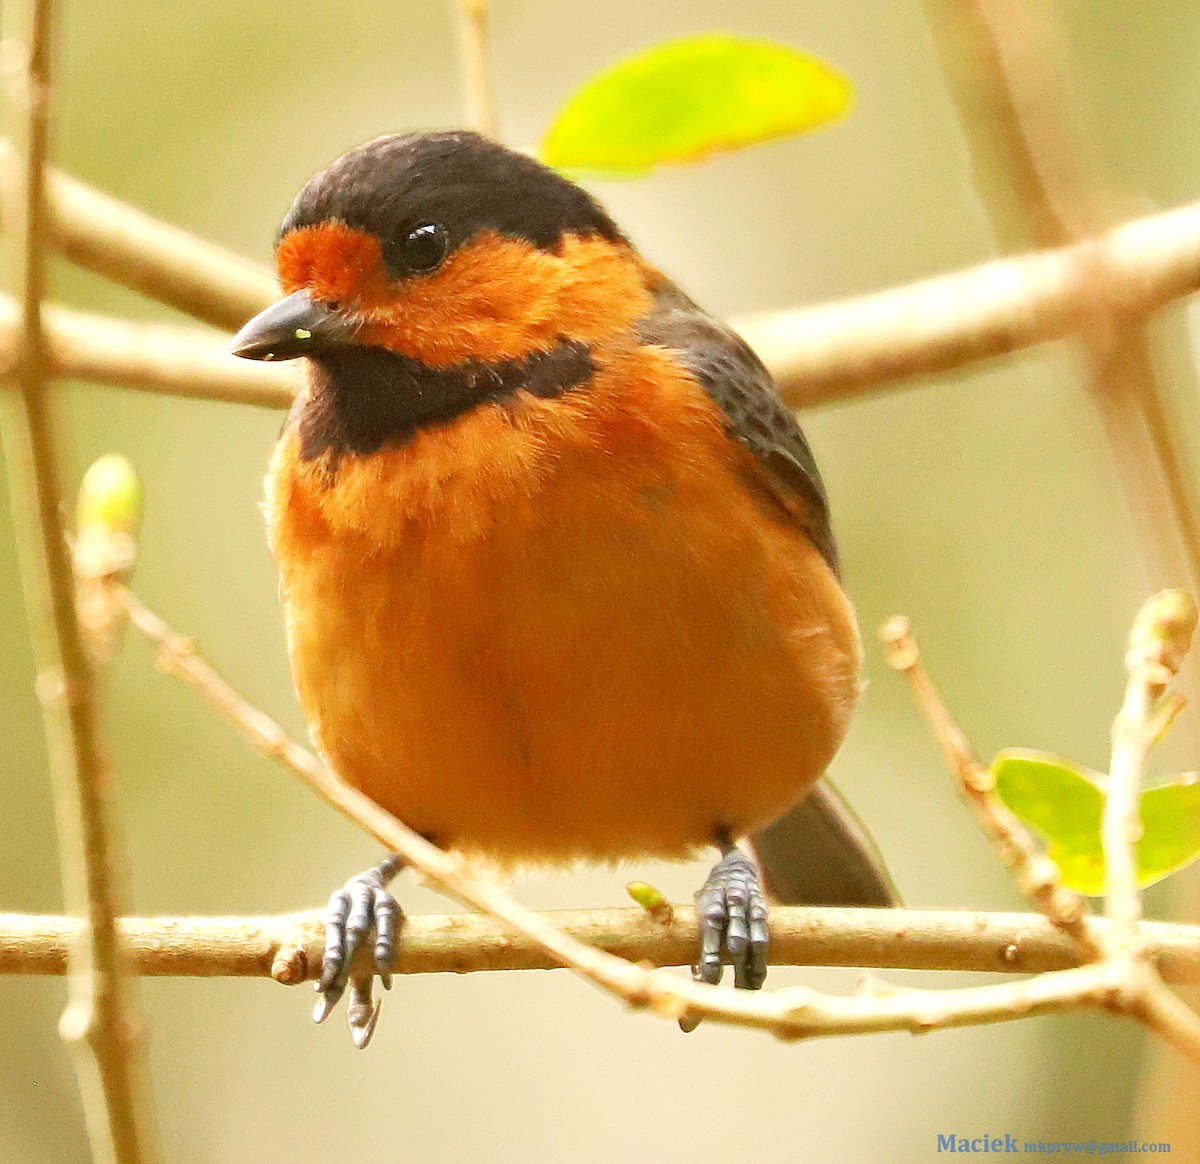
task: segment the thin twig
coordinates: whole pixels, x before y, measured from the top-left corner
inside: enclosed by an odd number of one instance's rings
[[[932,910],[775,907],[771,915],[771,964],[1030,974],[1071,968],[1082,964],[1078,946],[1039,914]],[[322,910],[275,917],[187,917],[125,918],[120,924],[126,947],[144,976],[273,977],[292,984],[318,976],[325,938]],[[407,916],[398,974],[552,969],[561,966],[537,944],[482,913]],[[691,964],[698,941],[694,908],[675,904],[670,923],[659,922],[637,908],[550,911],[545,919],[577,940],[633,962],[665,967]],[[61,975],[68,946],[79,925],[75,919],[55,916],[0,914],[0,975]],[[1200,927],[1144,921],[1142,928],[1145,954],[1168,982],[1200,983]],[[1105,919],[1095,919],[1095,931],[1102,940],[1111,928]],[[371,951],[362,951],[364,970]]]
[[[465,122],[471,128],[493,138],[499,139],[499,129],[489,63],[488,40],[489,0],[453,0],[458,13],[461,70],[463,78],[463,99]]]
[[[1125,988],[1126,994],[1131,996],[1124,1009],[1193,1061],[1200,1062],[1200,1018],[1187,1004],[1168,989],[1157,972],[1140,959],[1131,964],[1128,970],[1129,984]]]
[[[5,42],[9,107],[24,137],[7,203],[17,239],[16,285],[20,325],[13,357],[14,377],[19,386],[23,424],[6,426],[6,449],[18,529],[28,528],[27,511],[36,513],[37,533],[22,539],[27,602],[35,632],[39,671],[37,687],[44,710],[54,783],[63,876],[68,899],[83,918],[71,959],[70,1000],[59,1029],[73,1047],[93,1154],[96,1160],[138,1164],[158,1158],[148,1087],[138,1052],[142,1020],[132,1009],[118,929],[117,868],[109,799],[111,777],[102,746],[97,695],[88,653],[76,615],[72,566],[59,515],[62,480],[50,401],[50,364],[41,317],[49,234],[44,178],[50,140],[50,107],[55,15],[52,0],[35,0],[30,7],[28,42]],[[4,10],[6,36],[24,22],[16,4]]]
[[[1109,958],[1135,957],[1138,953],[1141,900],[1137,870],[1137,842],[1141,836],[1140,800],[1146,758],[1153,743],[1154,713],[1188,651],[1197,620],[1196,604],[1184,591],[1166,590],[1147,601],[1139,612],[1130,635],[1125,661],[1128,677],[1123,704],[1113,725],[1111,762],[1102,832],[1107,888],[1105,913],[1111,924],[1104,946]]]
[[[1143,761],[1156,727],[1155,709],[1169,679],[1177,672],[1187,651],[1196,619],[1194,604],[1184,592],[1168,591],[1149,601],[1139,615],[1129,643],[1130,680],[1126,705],[1114,728],[1114,784],[1118,777],[1125,787],[1106,808],[1103,837],[1106,861],[1115,853],[1118,866],[1107,874],[1116,880],[1115,908],[1110,895],[1107,927],[1091,916],[1083,899],[1062,885],[1056,866],[1040,852],[1021,824],[997,795],[991,773],[980,765],[925,671],[907,619],[894,617],[881,631],[891,666],[907,675],[948,765],[1005,865],[1011,869],[1021,886],[1041,907],[1049,920],[1071,936],[1079,953],[1108,983],[1090,1000],[1117,1014],[1128,1014],[1149,1026],[1183,1053],[1200,1062],[1200,1018],[1168,990],[1146,951],[1132,846],[1136,839],[1137,797]]]
[[[960,793],[995,848],[1001,861],[1012,873],[1022,891],[1040,908],[1052,924],[1070,936],[1084,955],[1091,959],[1100,953],[1100,947],[1092,929],[1090,908],[1081,896],[1063,885],[1057,866],[1042,853],[1019,820],[998,796],[992,775],[975,757],[969,743],[946,707],[920,659],[919,647],[907,619],[900,615],[888,621],[880,632],[889,665],[906,675]]]
[[[1111,763],[1102,828],[1102,840],[1107,884],[1106,911],[1109,926],[1102,940],[1105,959],[1122,977],[1118,1003],[1182,1052],[1200,1061],[1200,1017],[1169,990],[1146,952],[1137,866],[1137,843],[1141,835],[1140,800],[1145,762],[1154,740],[1156,713],[1169,685],[1178,674],[1188,652],[1197,622],[1197,609],[1191,596],[1180,590],[1166,590],[1152,597],[1141,607],[1131,632],[1125,660],[1128,679],[1122,706],[1113,724]]]

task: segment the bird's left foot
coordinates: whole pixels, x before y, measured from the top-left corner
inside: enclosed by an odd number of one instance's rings
[[[331,896],[326,914],[326,941],[321,976],[314,989],[322,996],[314,1009],[313,1019],[320,1024],[328,1017],[344,993],[349,990],[347,1015],[353,1041],[361,1049],[367,1046],[377,1024],[381,1003],[373,1000],[373,978],[377,973],[384,988],[389,990],[397,953],[397,936],[403,920],[403,910],[386,887],[404,865],[403,858],[394,854],[375,867],[351,879]],[[351,969],[356,951],[372,928],[376,930],[372,969],[365,974],[353,973]]]
[[[694,980],[716,985],[721,981],[725,961],[733,965],[736,988],[755,990],[761,988],[766,978],[769,937],[766,902],[757,868],[750,858],[731,844],[721,860],[713,869],[697,897],[697,911],[700,933],[699,959],[692,972]]]

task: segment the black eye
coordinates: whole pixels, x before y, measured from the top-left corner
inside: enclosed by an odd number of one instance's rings
[[[449,248],[449,234],[445,227],[436,223],[426,223],[413,228],[403,239],[399,249],[404,268],[412,272],[427,272],[437,267],[447,255]]]

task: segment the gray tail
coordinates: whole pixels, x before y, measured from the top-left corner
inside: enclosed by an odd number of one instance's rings
[[[822,781],[807,798],[788,811],[783,817],[751,838],[768,894],[783,905],[890,907],[901,903],[872,837],[837,790],[827,781]]]

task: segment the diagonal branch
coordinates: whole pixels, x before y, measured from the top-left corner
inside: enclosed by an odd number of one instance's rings
[[[926,0],[942,19],[934,25],[953,37],[945,55],[948,71],[964,58],[970,60],[969,83],[961,88],[969,141],[977,156],[989,151],[997,155],[1002,181],[983,184],[998,226],[1006,220],[995,193],[1007,191],[1035,244],[1053,247],[1080,241],[1085,248],[1076,271],[1079,335],[1087,361],[1087,381],[1105,427],[1135,524],[1155,572],[1165,583],[1200,592],[1200,523],[1169,403],[1155,373],[1147,328],[1148,308],[1127,298],[1122,273],[1113,268],[1104,249],[1086,245],[1108,216],[1108,208],[1084,164],[1064,113],[1071,107],[1066,56],[1056,27],[1042,16],[1043,6],[1019,0]]]
[[[965,735],[955,722],[921,660],[918,645],[907,619],[899,615],[885,624],[880,633],[890,667],[906,675],[961,796],[975,815],[977,822],[992,843],[1002,863],[1010,870],[1019,887],[1043,912],[1051,924],[1070,937],[1081,953],[1090,959],[1097,957],[1102,949],[1093,929],[1091,912],[1084,898],[1063,885],[1056,864],[1040,851],[1021,822],[998,795],[992,775],[976,758]]]
[[[46,176],[49,239],[71,262],[217,327],[234,330],[273,299],[278,291],[272,274],[231,251],[169,224],[49,167]],[[12,173],[17,160],[10,144],[0,141],[0,177]]]
[[[1071,937],[1078,953],[1105,981],[1094,1001],[1108,1009],[1137,1018],[1186,1055],[1200,1063],[1200,1017],[1168,990],[1147,951],[1133,845],[1139,830],[1138,799],[1145,757],[1161,726],[1162,698],[1187,653],[1197,619],[1194,601],[1183,591],[1166,591],[1146,601],[1135,622],[1127,654],[1128,683],[1124,706],[1114,726],[1112,772],[1102,838],[1110,886],[1105,924],[1092,917],[1083,899],[1063,885],[1056,866],[1039,851],[1024,827],[998,795],[992,773],[979,764],[920,661],[919,651],[906,618],[893,618],[881,630],[890,666],[906,674],[951,772],[978,821],[1023,891],[1036,901],[1052,924]]]

